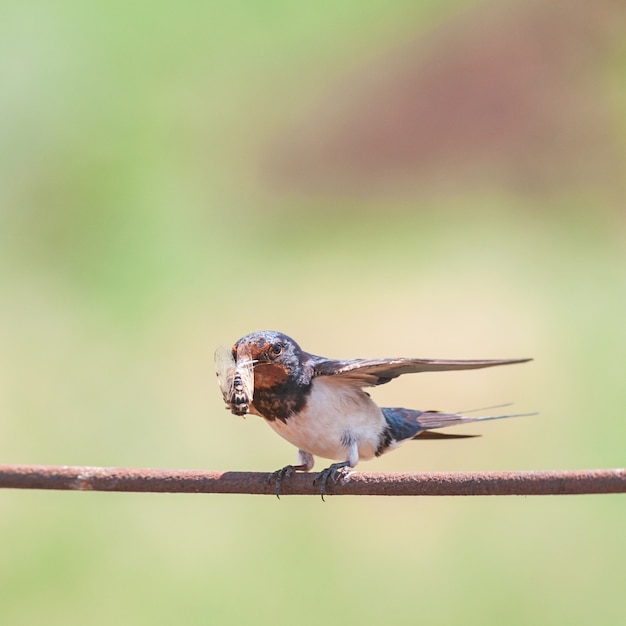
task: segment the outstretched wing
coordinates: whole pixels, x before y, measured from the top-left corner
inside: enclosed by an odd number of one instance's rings
[[[446,360],[403,358],[389,359],[322,360],[314,364],[314,376],[337,376],[359,386],[373,386],[385,383],[401,375],[409,373],[447,371],[475,369],[526,362],[533,359],[474,360]]]

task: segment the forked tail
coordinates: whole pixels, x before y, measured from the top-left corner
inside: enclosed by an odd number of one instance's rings
[[[418,438],[422,439],[445,438],[461,438],[477,436],[473,435],[435,433],[430,430],[475,422],[533,415],[537,413],[526,413],[489,416],[470,417],[455,413],[443,413],[435,411],[425,411],[413,410],[397,407],[386,407],[381,409],[388,426],[387,432],[391,439],[397,441]]]

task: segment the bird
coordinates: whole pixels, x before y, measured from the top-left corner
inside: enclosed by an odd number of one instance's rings
[[[529,358],[491,360],[446,360],[417,358],[335,359],[314,355],[303,350],[294,339],[278,331],[264,330],[248,334],[237,340],[230,351],[222,347],[216,351],[216,365],[219,384],[228,409],[235,415],[244,416],[249,413],[262,417],[274,431],[298,449],[296,463],[279,469],[271,475],[275,483],[275,495],[279,496],[282,482],[296,472],[308,472],[313,468],[316,456],[335,461],[315,478],[323,500],[329,481],[346,480],[359,462],[377,457],[394,449],[403,441],[419,439],[453,439],[471,437],[475,435],[438,433],[435,429],[475,422],[530,414],[471,417],[457,413],[447,413],[431,410],[426,411],[396,407],[379,407],[364,388],[382,385],[407,373],[465,370],[528,362]]]

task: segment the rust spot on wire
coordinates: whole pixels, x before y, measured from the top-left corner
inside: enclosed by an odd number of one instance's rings
[[[354,472],[344,484],[328,484],[328,495],[427,496],[557,495],[626,493],[626,469],[620,469],[443,473],[366,473]],[[220,472],[210,471],[28,465],[0,465],[0,488],[132,492],[184,493],[217,493],[274,495],[274,487],[270,474],[254,472]],[[295,475],[281,484],[281,495],[319,495],[319,488],[312,483],[317,473]]]

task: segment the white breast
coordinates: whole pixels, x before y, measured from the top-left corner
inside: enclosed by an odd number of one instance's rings
[[[347,460],[350,449],[358,450],[358,458],[353,460],[355,465],[359,459],[369,459],[373,457],[378,446],[381,434],[386,424],[379,407],[359,388],[349,386],[330,377],[314,378],[305,409],[297,415],[290,417],[285,424],[278,419],[267,423],[281,436],[300,449],[314,455],[339,461]]]

